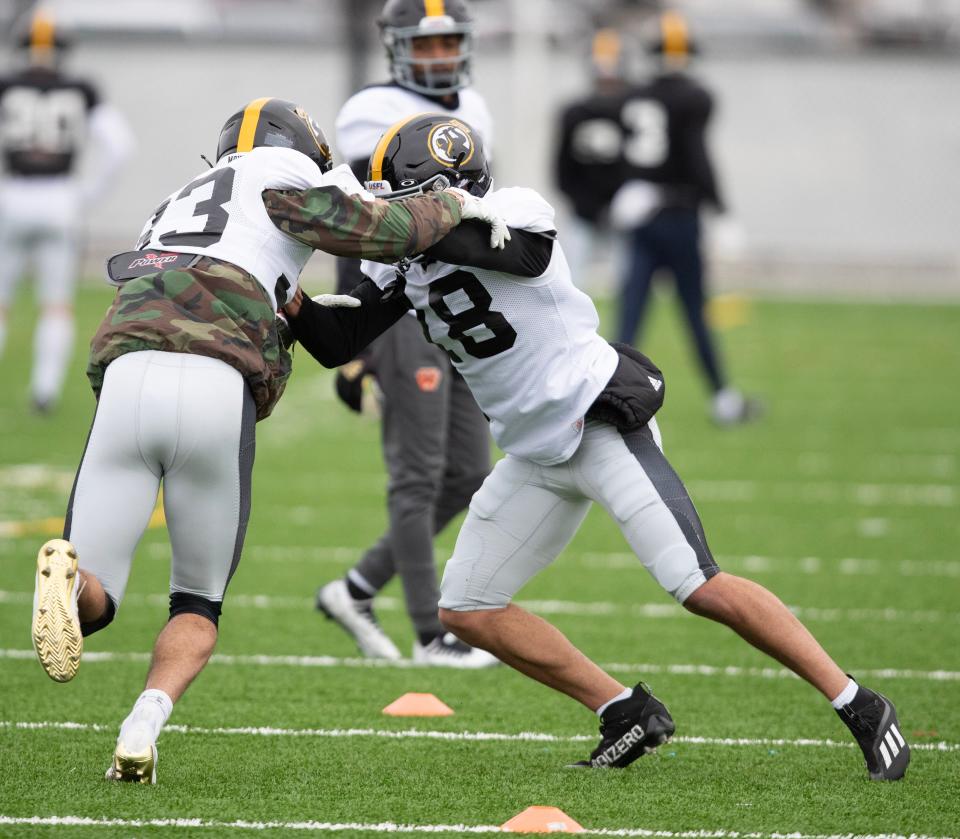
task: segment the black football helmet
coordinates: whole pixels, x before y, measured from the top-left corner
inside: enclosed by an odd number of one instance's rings
[[[455,92],[469,85],[473,44],[473,22],[466,0],[387,0],[378,20],[393,79],[401,86],[428,96],[441,96]],[[460,49],[458,55],[442,58],[413,58],[413,39],[436,35],[456,35],[460,37]]]
[[[648,52],[659,57],[666,63],[681,67],[686,64],[690,57],[699,53],[699,45],[693,40],[686,21],[682,15],[674,11],[668,11],[661,14],[657,21],[657,31],[647,44]]]
[[[492,187],[492,180],[481,140],[466,122],[441,114],[419,114],[397,122],[382,136],[370,159],[366,188],[376,196],[390,200],[432,191],[440,191],[453,185],[481,198]]]
[[[30,64],[53,65],[57,63],[71,44],[57,25],[52,15],[42,9],[29,17],[24,25],[15,27],[14,45],[26,53]]]
[[[249,151],[256,147],[271,146],[294,149],[303,153],[318,165],[322,172],[328,172],[332,166],[332,158],[330,148],[320,127],[304,109],[292,102],[275,98],[262,98],[254,100],[227,120],[220,134],[216,156],[218,160],[226,154]]]

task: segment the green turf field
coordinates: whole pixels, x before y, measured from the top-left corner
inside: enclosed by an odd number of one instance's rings
[[[152,640],[164,621],[169,550],[163,529],[149,530],[136,558],[126,601],[112,627],[87,641],[85,661],[73,683],[53,684],[33,659],[29,634],[34,556],[61,517],[93,409],[79,351],[62,409],[53,418],[34,418],[26,410],[32,306],[22,295],[0,370],[0,836],[104,837],[281,834],[369,835],[398,829],[454,835],[493,829],[529,805],[556,805],[589,830],[622,835],[678,837],[895,835],[960,836],[960,320],[960,307],[752,302],[741,324],[723,333],[724,349],[740,382],[767,400],[767,418],[754,427],[718,432],[706,421],[701,387],[674,311],[661,299],[646,348],[666,371],[669,398],[660,418],[667,454],[688,484],[722,568],[758,579],[790,604],[844,667],[893,699],[916,751],[904,782],[871,784],[853,742],[824,699],[720,627],[689,616],[664,595],[630,556],[616,528],[595,510],[565,554],[520,596],[628,685],[643,677],[668,705],[677,723],[676,739],[623,772],[565,770],[595,745],[596,719],[586,709],[504,668],[477,673],[363,665],[345,635],[312,611],[313,588],[341,573],[384,526],[384,484],[376,423],[354,419],[332,399],[330,375],[301,353],[286,397],[259,432],[253,508],[245,553],[225,606],[218,656],[179,703],[161,740],[158,786],[109,785],[103,779],[120,721],[141,688]],[[380,709],[405,692],[433,692],[457,711],[449,718],[404,720],[383,716]],[[383,624],[404,650],[413,640],[394,584],[379,609]],[[110,292],[88,287],[81,292],[78,346],[85,346]],[[441,563],[454,543],[455,526],[437,542]],[[78,817],[71,828],[51,817]]]

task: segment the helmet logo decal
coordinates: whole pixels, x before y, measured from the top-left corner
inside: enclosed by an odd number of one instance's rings
[[[446,167],[458,167],[467,163],[473,156],[475,149],[475,145],[468,127],[455,119],[435,125],[430,131],[427,143],[431,157],[438,163]]]
[[[313,138],[315,143],[321,154],[325,158],[329,161],[331,158],[330,146],[320,140],[323,135],[319,125],[303,108],[299,106],[295,108],[294,113],[305,123]]]

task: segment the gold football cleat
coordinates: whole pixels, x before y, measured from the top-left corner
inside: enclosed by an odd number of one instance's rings
[[[78,563],[76,550],[71,543],[62,539],[53,539],[43,545],[38,554],[32,629],[33,642],[39,661],[50,678],[58,682],[67,682],[75,676],[79,666],[83,641],[77,613],[75,588],[78,581]]]
[[[158,759],[156,746],[152,744],[142,751],[134,752],[127,750],[123,743],[118,741],[112,763],[105,776],[107,780],[128,782],[144,784],[156,784],[156,767]]]

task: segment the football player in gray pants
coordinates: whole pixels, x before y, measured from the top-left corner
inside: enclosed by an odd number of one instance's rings
[[[387,498],[388,530],[344,577],[321,586],[315,605],[350,634],[365,657],[399,659],[402,653],[377,622],[373,609],[374,597],[399,573],[406,606],[414,630],[413,659],[420,664],[464,668],[488,667],[498,662],[484,651],[471,648],[443,629],[437,616],[438,584],[432,539],[465,507],[490,470],[490,439],[486,421],[471,393],[443,351],[427,342],[412,312],[338,374],[338,394],[356,412],[365,406],[364,387],[377,386],[382,400],[382,449],[389,480]],[[492,121],[485,102],[469,84],[473,26],[467,0],[388,0],[378,20],[393,80],[363,88],[344,104],[336,119],[336,145],[360,179],[366,177],[368,161],[383,133],[397,121],[426,111],[438,111],[473,124],[488,146],[492,143]],[[339,259],[338,290],[345,293],[363,279],[358,260]]]
[[[171,546],[170,619],[157,638],[145,688],[121,727],[108,779],[152,783],[156,780],[157,738],[175,703],[206,664],[215,644],[224,595],[239,562],[249,515],[255,421],[267,417],[282,394],[291,369],[288,347],[303,329],[325,337],[311,342],[310,352],[327,367],[341,365],[402,316],[407,307],[402,298],[382,303],[380,291],[367,280],[349,296],[325,295],[319,303],[304,298],[297,281],[313,250],[392,260],[417,253],[440,239],[464,218],[485,217],[495,224],[490,245],[501,246],[504,227],[467,193],[418,197],[395,208],[365,192],[346,165],[331,169],[331,152],[317,124],[294,103],[269,98],[255,100],[230,118],[220,134],[216,164],[162,202],[144,227],[136,250],[110,259],[109,274],[120,289],[93,339],[88,374],[99,401],[68,507],[63,538],[46,543],[38,554],[32,635],[40,663],[54,681],[70,681],[79,667],[83,637],[108,626],[121,604],[134,552],[153,511],[161,481]],[[290,322],[277,320],[279,306]]]
[[[523,585],[552,562],[569,543],[595,501],[610,515],[641,564],[665,591],[690,612],[721,623],[804,679],[829,701],[860,746],[871,780],[896,780],[904,776],[911,756],[892,702],[846,675],[805,627],[775,595],[755,582],[721,571],[711,553],[698,514],[684,486],[665,457],[655,415],[664,400],[663,373],[647,358],[627,344],[608,345],[598,334],[599,316],[590,298],[575,287],[556,235],[553,208],[532,189],[492,189],[481,146],[467,125],[433,113],[401,125],[375,153],[368,189],[396,198],[469,182],[507,222],[512,236],[505,250],[493,252],[484,247],[484,231],[465,224],[409,265],[402,278],[403,293],[415,309],[431,341],[447,351],[489,418],[492,435],[505,453],[474,497],[441,582],[440,616],[445,626],[469,643],[488,650],[516,670],[576,700],[599,716],[601,740],[590,756],[574,765],[597,768],[624,767],[667,740],[676,728],[667,708],[641,683],[629,689],[580,652],[555,626],[511,602]],[[392,267],[363,262],[364,273],[381,289],[398,291],[401,281]]]

